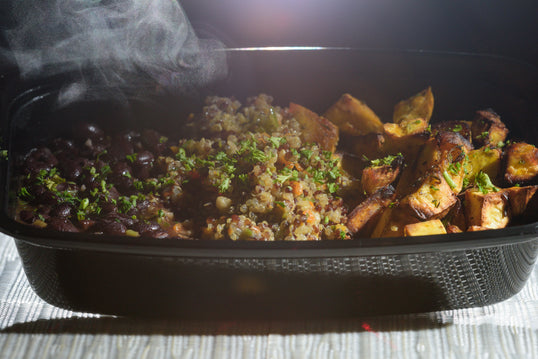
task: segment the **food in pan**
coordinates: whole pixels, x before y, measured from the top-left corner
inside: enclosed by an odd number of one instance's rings
[[[244,106],[234,98],[208,97],[201,112],[189,116],[179,138],[166,137],[153,129],[108,133],[94,124],[84,123],[74,129],[72,138],[57,138],[48,145],[31,150],[20,162],[17,189],[16,220],[30,225],[59,231],[99,233],[143,237],[274,241],[279,240],[333,240],[366,237],[411,236],[495,229],[535,219],[538,208],[538,149],[532,144],[508,141],[508,129],[493,110],[479,110],[468,119],[439,123],[431,122],[434,100],[431,88],[395,104],[392,121],[384,123],[367,104],[346,93],[321,115],[293,102],[284,108],[276,105],[271,97],[263,94],[247,99]]]

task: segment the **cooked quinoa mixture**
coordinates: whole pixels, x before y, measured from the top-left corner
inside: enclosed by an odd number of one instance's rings
[[[170,237],[199,239],[276,241],[281,240],[326,240],[350,238],[346,223],[350,205],[342,198],[357,191],[357,183],[341,167],[341,158],[332,147],[305,135],[305,128],[289,109],[273,105],[271,97],[263,94],[246,100],[244,105],[232,98],[209,97],[200,113],[192,114],[186,122],[185,137],[174,141],[153,130],[131,131],[109,135],[93,124],[79,125],[72,139],[55,139],[49,146],[34,149],[25,158],[21,167],[23,173],[19,184],[17,219],[24,223],[60,231],[87,232],[163,238]]]

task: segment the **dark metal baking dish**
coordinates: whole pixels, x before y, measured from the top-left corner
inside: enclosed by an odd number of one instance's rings
[[[262,92],[273,95],[277,104],[300,103],[320,113],[346,91],[364,100],[383,118],[389,118],[395,102],[431,85],[436,98],[434,121],[469,119],[477,109],[491,107],[498,112],[511,130],[511,137],[536,142],[538,131],[535,121],[537,117],[538,70],[511,59],[481,55],[403,51],[381,51],[338,49],[228,49],[229,76],[201,90],[196,98],[157,101],[133,100],[129,105],[101,100],[77,103],[61,109],[54,106],[58,92],[70,75],[28,82],[19,80],[4,89],[1,114],[3,143],[9,158],[1,161],[0,223],[3,231],[14,237],[29,282],[38,295],[53,305],[74,310],[122,315],[177,316],[185,318],[326,317],[433,311],[488,305],[507,299],[522,288],[531,272],[538,254],[538,223],[532,223],[499,230],[436,236],[373,239],[359,238],[349,241],[293,242],[269,242],[180,240],[102,236],[44,231],[17,223],[11,217],[10,204],[14,159],[30,148],[62,133],[76,121],[91,119],[110,127],[140,127],[150,125],[164,131],[172,131],[181,115],[200,105],[200,99],[206,94],[233,95],[240,99]]]

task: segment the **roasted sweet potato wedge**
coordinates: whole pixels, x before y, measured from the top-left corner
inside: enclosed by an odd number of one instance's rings
[[[469,151],[467,158],[464,165],[465,167],[465,183],[473,184],[475,178],[478,173],[483,172],[487,174],[492,180],[497,180],[501,171],[501,164],[502,150],[499,148],[491,148],[487,146],[481,148]]]
[[[513,185],[517,183],[522,184],[530,184],[536,182],[538,179],[538,148],[530,144],[522,142],[514,143],[508,146],[506,150],[506,162],[504,178],[508,184]]]
[[[348,218],[347,227],[351,233],[358,233],[364,235],[369,235],[379,216],[385,208],[388,208],[394,199],[395,195],[394,188],[391,186],[387,186],[380,189],[357,206],[351,213]]]
[[[419,236],[441,234],[446,234],[447,232],[442,222],[437,219],[421,222],[406,225],[404,228],[404,236]]]
[[[535,186],[514,187],[508,188],[504,190],[508,195],[509,203],[510,203],[511,215],[514,217],[525,216],[530,216],[538,210],[538,186],[534,185]]]
[[[362,170],[361,183],[364,192],[369,195],[386,186],[395,182],[401,172],[403,165],[403,158],[401,154],[394,156],[388,156],[384,158],[371,161],[371,165]]]
[[[406,120],[415,120],[419,118],[423,119],[428,124],[433,112],[434,102],[434,97],[430,87],[429,87],[417,94],[396,104],[393,113],[393,122],[398,124]]]
[[[407,210],[413,216],[420,220],[425,220],[443,218],[457,201],[457,197],[452,188],[444,177],[442,171],[438,168],[434,168],[423,180],[417,190],[404,198],[401,202],[400,207]]]
[[[371,133],[378,133],[382,132],[383,126],[382,122],[372,109],[371,109],[363,102],[355,98],[349,94],[343,94],[338,101],[327,110],[323,116],[336,125],[342,133],[353,135],[365,135]]]
[[[506,227],[510,219],[508,195],[506,191],[502,191],[483,193],[482,191],[470,189],[465,192],[465,208],[467,220],[469,227],[478,227],[484,229],[496,229]],[[476,228],[472,230],[478,230]]]
[[[300,105],[294,103],[290,103],[289,108],[290,112],[302,127],[302,140],[308,143],[318,143],[322,149],[329,151],[334,152],[339,139],[339,132],[337,126],[325,118],[320,116],[314,112]]]
[[[506,140],[509,130],[501,120],[500,116],[490,109],[477,111],[472,123],[471,130],[472,128],[473,143],[476,147],[480,147],[488,145],[495,146],[499,146]]]

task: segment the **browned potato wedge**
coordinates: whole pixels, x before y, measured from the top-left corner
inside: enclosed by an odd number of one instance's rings
[[[439,132],[436,137],[439,145],[440,155],[440,170],[443,177],[447,182],[454,193],[457,194],[462,190],[464,181],[465,171],[464,165],[466,157],[472,146],[462,135],[456,132]]]
[[[336,125],[342,133],[353,135],[365,135],[371,133],[378,133],[382,132],[383,124],[377,115],[367,105],[349,94],[345,94],[340,97],[340,99],[327,110],[323,116]]]
[[[473,226],[488,229],[496,229],[506,227],[510,219],[509,212],[508,194],[504,191],[490,192],[485,194],[481,191],[473,189],[465,191],[465,209],[468,225],[472,228]]]
[[[502,150],[498,148],[491,148],[486,146],[481,148],[469,151],[467,159],[464,164],[465,168],[465,173],[464,182],[467,183],[472,184],[477,174],[484,171],[490,178],[494,180],[498,178],[501,170],[501,164]]]
[[[294,103],[290,103],[289,108],[290,112],[302,127],[302,140],[308,143],[318,143],[322,149],[329,151],[334,152],[339,139],[339,135],[338,128],[331,122],[325,118],[318,115],[314,112],[300,105]]]
[[[430,132],[427,131],[428,125],[424,119],[419,118],[409,122],[402,122],[401,124],[389,123],[384,124],[385,143],[383,147],[385,153],[403,153],[406,158],[414,158],[422,147],[430,137]]]
[[[443,122],[432,124],[432,134],[435,135],[441,132],[454,132],[459,133],[463,137],[469,142],[472,143],[472,139],[471,122],[467,121],[443,121]]]
[[[446,227],[447,234],[448,233],[461,233],[463,232],[460,227],[457,226],[452,224],[448,224]]]
[[[538,193],[537,195],[538,186],[515,187],[508,188],[503,191],[507,191],[512,216],[516,217],[529,214],[538,210]]]
[[[477,147],[481,147],[487,145],[498,146],[505,141],[509,131],[498,115],[490,109],[478,111],[477,112],[472,122],[473,144]]]
[[[369,195],[384,187],[393,183],[398,177],[401,171],[403,164],[403,158],[400,154],[395,156],[388,156],[382,159],[372,161],[373,165],[365,168],[362,172],[361,180],[361,184],[364,192]]]
[[[504,177],[507,182],[512,185],[518,183],[523,184],[535,182],[538,178],[538,148],[530,144],[522,142],[514,143],[508,146],[506,150],[506,167]]]
[[[387,186],[380,189],[357,206],[351,213],[348,218],[347,227],[351,233],[359,233],[365,235],[369,235],[372,229],[383,210],[391,204],[395,195],[394,188],[391,186]]]
[[[447,232],[442,222],[437,219],[421,222],[406,225],[404,228],[404,236],[419,236],[441,234],[446,234]]]
[[[369,159],[381,157],[384,153],[384,148],[385,138],[383,134],[372,133],[367,135],[362,136],[358,136],[353,139],[354,142],[353,147],[353,153],[354,153],[361,157],[365,157]]]
[[[419,118],[423,119],[428,124],[432,114],[434,105],[434,98],[430,86],[428,88],[413,96],[396,104],[393,114],[393,122],[398,124],[406,120],[415,120]]]
[[[439,168],[435,168],[423,180],[417,190],[406,197],[401,202],[401,207],[407,210],[415,217],[420,220],[426,220],[439,218],[443,218],[457,201],[456,195],[451,187],[443,175]]]
[[[468,227],[466,221],[465,210],[461,199],[458,195],[458,199],[455,205],[451,209],[447,215],[443,219],[443,221],[448,224],[446,228],[449,232],[449,225],[456,227],[462,231],[461,229],[465,229]]]

